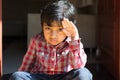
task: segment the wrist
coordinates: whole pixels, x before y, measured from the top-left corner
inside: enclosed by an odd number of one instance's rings
[[[71,36],[71,41],[76,40],[80,39],[79,38],[79,35],[75,36]]]

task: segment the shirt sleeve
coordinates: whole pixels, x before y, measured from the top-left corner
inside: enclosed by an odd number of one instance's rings
[[[73,69],[74,68],[80,68],[84,67],[87,61],[87,56],[83,48],[83,44],[82,44],[80,39],[72,41],[69,42],[70,52],[69,57],[70,63]]]
[[[31,37],[30,45],[29,43],[28,49],[23,59],[23,61],[19,69],[17,70],[22,71],[28,71],[29,72],[32,68],[34,65],[35,55],[36,49],[35,45],[36,47],[36,41],[34,37],[32,39]]]

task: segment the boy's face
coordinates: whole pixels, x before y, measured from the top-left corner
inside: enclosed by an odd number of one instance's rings
[[[56,45],[62,42],[66,37],[66,36],[62,29],[63,29],[62,25],[60,25],[57,21],[53,21],[51,24],[51,26],[49,26],[45,23],[43,23],[43,30],[46,41],[52,45]]]

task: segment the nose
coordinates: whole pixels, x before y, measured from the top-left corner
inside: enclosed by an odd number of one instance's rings
[[[51,37],[54,38],[56,38],[57,34],[57,32],[56,31],[52,31],[51,33]]]

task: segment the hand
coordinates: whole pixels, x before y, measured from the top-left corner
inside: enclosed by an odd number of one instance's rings
[[[63,31],[66,35],[67,36],[72,40],[78,40],[79,38],[78,30],[77,27],[72,23],[74,22],[67,20],[69,19],[64,18],[62,22],[63,30]]]

